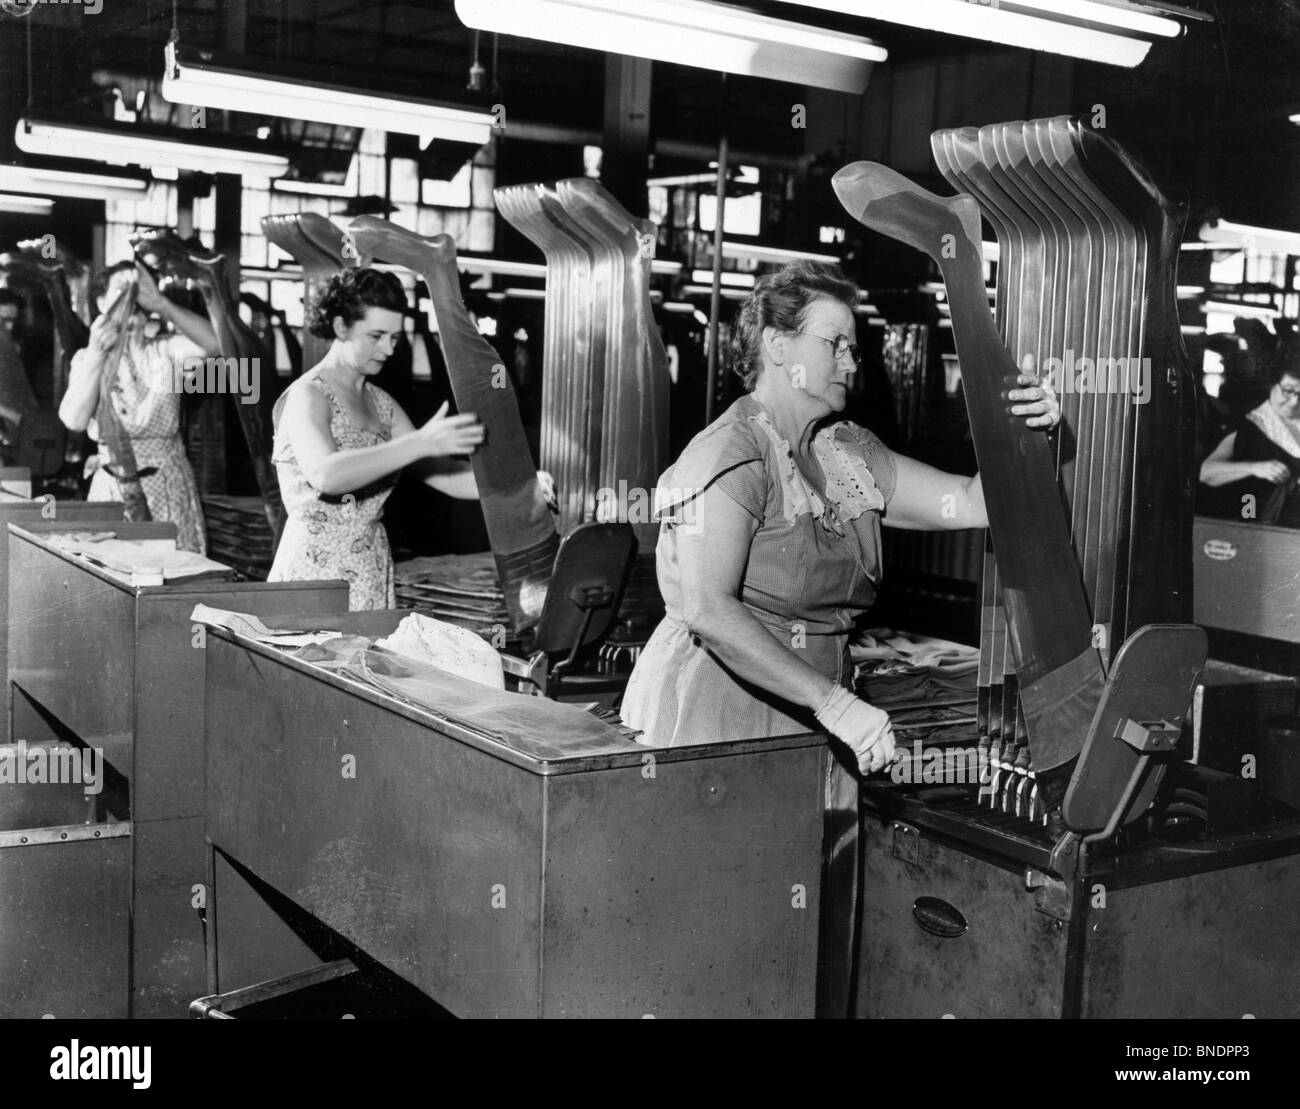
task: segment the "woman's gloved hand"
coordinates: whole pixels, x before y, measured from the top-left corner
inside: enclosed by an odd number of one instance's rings
[[[557,492],[554,478],[550,473],[544,470],[537,470],[537,477],[540,490],[549,510],[554,514],[558,514],[559,508]]]
[[[869,704],[837,685],[833,687],[825,702],[816,712],[816,719],[823,728],[849,746],[856,756],[859,769],[863,774],[878,772],[894,761],[895,743],[891,721],[887,713]]]

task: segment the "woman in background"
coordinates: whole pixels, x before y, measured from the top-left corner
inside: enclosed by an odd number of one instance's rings
[[[1199,475],[1204,488],[1198,506],[1202,512],[1221,517],[1237,517],[1290,528],[1300,528],[1300,343],[1293,339],[1283,345],[1270,372],[1272,384],[1267,398],[1243,418],[1238,429],[1225,436],[1202,464]]]
[[[91,326],[88,346],[72,357],[68,387],[57,412],[62,423],[72,431],[88,430],[92,438],[101,438],[97,420],[102,375],[118,343],[121,330],[113,308],[135,283],[136,307],[125,323],[126,335],[110,398],[132,448],[142,488],[152,519],[176,524],[178,548],[203,554],[206,550],[204,523],[195,477],[180,434],[181,391],[176,382],[186,372],[187,361],[217,354],[220,346],[209,320],[170,301],[161,293],[147,268],[125,260],[98,275],[92,290],[100,314]],[[87,494],[90,501],[122,500],[117,478],[121,463],[101,441],[99,463]]]
[[[471,413],[446,417],[447,403],[423,426],[416,428],[395,399],[368,380],[378,374],[402,337],[406,295],[397,277],[370,268],[339,273],[330,282],[306,322],[312,334],[334,340],[324,359],[294,382],[276,404],[273,456],[288,518],[268,580],[348,580],[351,611],[395,607],[393,561],[382,519],[383,506],[404,468],[414,466],[428,485],[455,498],[477,499],[478,491],[466,456],[483,442],[484,430]]]

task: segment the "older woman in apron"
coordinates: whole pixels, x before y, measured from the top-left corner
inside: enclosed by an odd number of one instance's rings
[[[981,480],[951,475],[894,453],[869,431],[839,418],[858,359],[853,312],[858,292],[837,267],[800,261],[762,279],[741,311],[736,324],[736,365],[749,392],[693,440],[660,480],[656,502],[663,518],[656,563],[667,614],[640,657],[623,701],[622,716],[647,744],[671,746],[825,730],[837,739],[826,785],[826,871],[823,894],[818,1011],[828,1016],[848,1015],[857,900],[858,775],[881,771],[894,759],[894,739],[888,714],[853,695],[847,644],[852,623],[874,600],[881,576],[881,527],[960,529],[987,526]],[[1034,426],[1052,427],[1059,412],[1052,394],[1023,377],[1012,410]]]

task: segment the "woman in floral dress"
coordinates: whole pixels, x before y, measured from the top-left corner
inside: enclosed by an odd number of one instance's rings
[[[391,396],[367,380],[379,373],[402,335],[406,297],[399,281],[392,275],[368,268],[336,274],[314,308],[307,325],[313,334],[334,340],[323,360],[300,377],[276,403],[273,456],[288,518],[270,575],[270,581],[346,579],[349,583],[351,611],[395,607],[393,562],[382,520],[382,508],[404,467],[418,465],[425,483],[451,496],[474,500],[478,495],[470,465],[462,459],[483,443],[484,430],[471,413],[446,417],[447,404],[418,429]]]
[[[219,342],[208,320],[167,300],[146,269],[124,261],[102,273],[95,284],[100,314],[91,327],[88,345],[72,357],[68,387],[59,407],[59,419],[72,431],[86,430],[97,440],[101,434],[95,414],[99,406],[102,374],[120,335],[115,315],[106,310],[135,281],[137,309],[126,322],[126,334],[110,398],[132,448],[143,491],[152,519],[176,524],[179,549],[206,553],[204,522],[195,477],[180,435],[181,389],[176,388],[188,365],[200,365],[203,357],[219,353]],[[122,500],[116,475],[121,461],[113,457],[106,443],[100,442],[100,464],[91,481],[89,501]],[[159,330],[159,320],[173,325],[175,332]]]

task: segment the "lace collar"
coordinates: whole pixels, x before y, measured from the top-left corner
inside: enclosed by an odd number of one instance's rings
[[[785,520],[792,524],[800,515],[811,515],[827,530],[843,536],[847,525],[868,511],[884,511],[885,500],[861,453],[854,448],[848,424],[841,422],[821,427],[814,436],[812,450],[823,472],[826,494],[825,500],[804,476],[795,463],[791,446],[779,433],[766,409],[751,397],[746,418],[761,429],[774,448],[783,495]]]
[[[1247,414],[1246,418],[1256,426],[1274,444],[1292,456],[1300,459],[1300,438],[1295,427],[1291,426],[1276,410],[1268,400]]]

